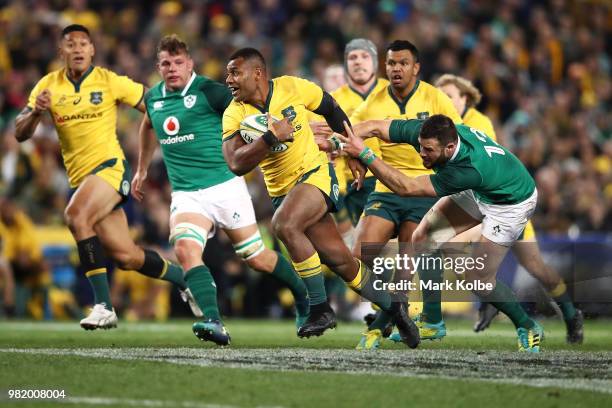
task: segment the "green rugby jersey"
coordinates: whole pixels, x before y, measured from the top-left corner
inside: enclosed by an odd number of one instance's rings
[[[445,163],[433,168],[435,174],[430,176],[432,184],[438,196],[444,196],[471,189],[480,201],[491,204],[516,204],[524,201],[532,195],[535,189],[535,182],[525,167],[516,156],[490,138],[481,131],[464,125],[456,125],[459,137],[458,148],[452,158]],[[418,139],[423,120],[394,120],[391,124],[389,131],[391,141],[395,143],[409,143],[419,152],[420,146]]]
[[[173,191],[193,191],[210,187],[227,181],[235,177],[225,162],[222,151],[222,118],[224,110],[232,100],[231,91],[224,85],[194,73],[183,90],[173,92],[166,89],[163,81],[151,88],[145,96],[146,109],[161,148],[168,175]]]

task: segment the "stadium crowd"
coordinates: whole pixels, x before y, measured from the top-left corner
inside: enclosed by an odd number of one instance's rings
[[[537,181],[540,201],[533,221],[538,232],[574,237],[591,232],[608,233],[612,230],[612,168],[611,61],[612,7],[608,1],[537,0],[478,1],[444,0],[380,1],[265,0],[203,1],[155,1],[17,0],[0,2],[0,97],[2,224],[3,260],[32,279],[32,274],[42,275],[32,287],[48,285],[48,270],[34,239],[22,239],[27,249],[20,251],[15,241],[14,220],[30,226],[62,226],[69,190],[54,128],[50,120],[39,127],[32,141],[19,145],[15,139],[13,119],[25,105],[35,81],[59,66],[56,43],[63,26],[72,23],[84,24],[92,31],[96,50],[95,63],[150,86],[159,80],[155,67],[157,42],[164,34],[177,33],[188,42],[199,73],[223,82],[227,57],[237,48],[248,46],[260,49],[269,62],[273,76],[296,75],[321,83],[325,67],[342,63],[344,45],[355,37],[369,38],[377,45],[381,59],[386,45],[394,39],[410,39],[421,52],[421,78],[431,83],[443,73],[454,73],[472,80],[484,96],[478,108],[492,119],[500,140],[517,154]],[[218,283],[223,311],[243,314],[283,314],[284,295],[272,309],[270,298],[278,288],[266,277],[254,277],[234,255],[231,245],[221,235],[207,247],[207,259]],[[158,154],[150,171],[146,199],[141,205],[131,201],[126,208],[136,236],[146,245],[167,249],[169,186],[161,158]],[[134,167],[137,159],[140,112],[124,110],[119,118],[118,133],[128,159]],[[273,213],[260,174],[249,174],[249,188],[264,232]],[[23,252],[31,254],[24,268]],[[142,317],[159,316],[149,310]],[[268,243],[278,245],[268,232]],[[15,274],[18,285],[25,277]]]

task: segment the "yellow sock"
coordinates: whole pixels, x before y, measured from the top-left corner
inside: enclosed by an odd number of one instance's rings
[[[300,277],[305,278],[311,277],[321,273],[321,262],[319,257],[316,251],[313,255],[303,261],[297,263],[292,261],[293,266],[296,271]]]
[[[566,284],[562,279],[557,286],[549,292],[549,295],[553,298],[559,297],[560,296],[564,294],[567,290]]]
[[[308,291],[309,301],[311,306],[323,303],[327,301],[323,275],[321,271],[321,263],[318,254],[315,252],[314,254],[305,260],[300,262],[292,262],[294,269],[302,279]]]

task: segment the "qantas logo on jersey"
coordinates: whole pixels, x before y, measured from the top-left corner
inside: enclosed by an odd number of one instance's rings
[[[95,119],[99,118],[103,116],[103,112],[98,112],[96,113],[84,113],[69,115],[56,115],[55,118],[55,122],[59,124],[74,120],[84,120]]]
[[[163,125],[163,129],[166,134],[172,136],[177,135],[180,129],[180,125],[179,122],[177,118],[173,116],[169,116],[164,120]]]

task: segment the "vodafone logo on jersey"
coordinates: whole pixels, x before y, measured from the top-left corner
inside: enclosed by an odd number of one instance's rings
[[[179,122],[177,118],[173,116],[169,116],[164,120],[163,125],[164,132],[168,135],[172,136],[178,134],[179,130],[180,130],[180,126]]]

